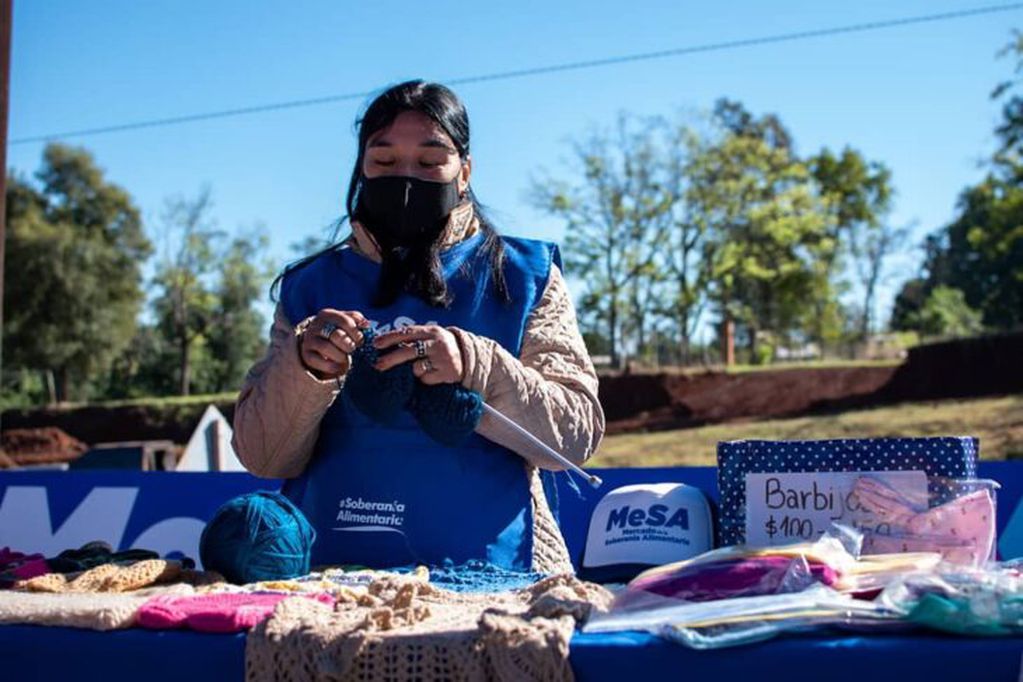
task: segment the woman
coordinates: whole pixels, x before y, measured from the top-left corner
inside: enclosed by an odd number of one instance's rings
[[[313,550],[313,564],[354,563],[380,567],[482,558],[505,568],[553,573],[572,570],[565,544],[550,509],[538,471],[562,468],[548,456],[487,415],[464,445],[450,448],[431,441],[409,414],[393,425],[379,426],[354,408],[344,389],[352,354],[364,341],[364,331],[373,328],[382,371],[407,362],[423,384],[460,383],[576,463],[582,464],[600,444],[605,419],[597,398],[597,378],[580,334],[553,244],[498,236],[472,193],[468,116],[457,96],[442,85],[413,81],[390,88],[372,102],[358,124],[359,149],[345,203],[353,233],[339,244],[287,268],[282,276],[268,354],[249,371],[235,410],[234,446],[243,464],[257,476],[289,479],[282,490],[304,511],[319,534]]]

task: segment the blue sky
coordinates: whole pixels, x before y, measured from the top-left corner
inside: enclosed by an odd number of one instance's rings
[[[985,6],[976,2],[926,1],[794,2],[518,2],[514,3],[400,2],[164,2],[53,0],[15,3],[10,138],[341,93],[370,91],[412,77],[443,81],[463,76]],[[738,99],[756,113],[775,112],[791,130],[801,153],[850,145],[892,168],[897,196],[893,222],[914,224],[917,238],[950,220],[959,190],[983,175],[979,163],[993,147],[998,108],[987,96],[1013,66],[994,55],[1023,21],[1023,12],[1015,11],[936,23],[462,86],[473,128],[474,187],[505,233],[562,240],[563,227],[530,207],[524,193],[542,168],[558,174],[568,154],[568,141],[595,126],[611,125],[620,110],[646,115],[708,109],[719,96]],[[292,258],[288,245],[323,231],[338,216],[355,152],[353,123],[363,101],[350,102],[68,140],[91,149],[109,177],[135,196],[150,230],[156,227],[166,196],[196,193],[203,183],[211,184],[219,226],[231,232],[265,224],[278,262]],[[878,305],[885,320],[897,284],[917,271],[920,253],[911,249],[900,255]],[[26,175],[38,168],[42,142],[10,146],[8,166]]]

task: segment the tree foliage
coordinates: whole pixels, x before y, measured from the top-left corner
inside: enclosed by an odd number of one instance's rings
[[[754,116],[737,102],[721,100],[709,118],[671,120],[622,115],[614,131],[596,131],[573,146],[572,180],[547,177],[533,182],[534,205],[564,222],[567,272],[581,281],[580,314],[590,338],[605,340],[616,360],[622,354],[662,353],[665,347],[674,347],[673,361],[687,361],[696,325],[710,314],[718,320],[733,320],[751,349],[763,330],[785,338],[820,337],[826,330],[843,328],[837,294],[843,287],[837,280],[839,254],[843,241],[860,223],[874,225],[886,209],[890,192],[888,171],[848,149],[837,159],[827,151],[808,161],[796,156],[792,135],[775,115]]]
[[[961,292],[966,305],[980,312],[984,326],[993,329],[1009,330],[1023,325],[1023,98],[1018,91],[1023,65],[1023,37],[1017,32],[1013,41],[1002,53],[1016,58],[1015,77],[1000,84],[992,94],[995,99],[1002,102],[1002,120],[994,130],[1000,143],[988,161],[986,175],[980,182],[963,190],[959,198],[955,217],[949,224],[929,235],[924,244],[925,256],[922,276],[904,284],[892,321],[893,326],[903,328],[914,320],[924,320],[923,308],[934,292],[943,287]]]
[[[47,145],[35,184],[16,176],[8,178],[6,251],[4,348],[8,367],[44,373],[52,401],[88,398],[93,380],[107,371],[135,334],[136,319],[144,298],[141,282],[141,265],[152,249],[143,231],[139,213],[126,190],[108,181],[88,151],[59,144]]]
[[[247,369],[265,348],[265,322],[257,307],[273,270],[266,256],[269,241],[262,229],[250,230],[229,238],[214,226],[211,192],[207,187],[191,198],[169,198],[162,222],[161,247],[153,272],[148,315],[142,315],[146,296],[141,269],[155,251],[144,231],[140,215],[126,191],[108,181],[88,151],[52,143],[45,149],[40,169],[32,181],[16,176],[8,178],[7,205],[3,401],[7,404],[223,391],[238,388]]]

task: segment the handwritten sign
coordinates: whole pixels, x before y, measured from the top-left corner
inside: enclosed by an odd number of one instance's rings
[[[748,473],[745,478],[747,507],[746,514],[746,543],[757,546],[773,546],[817,540],[835,521],[876,534],[886,535],[891,530],[883,520],[876,518],[859,504],[853,491],[857,479],[863,476],[872,477],[896,490],[910,500],[926,500],[928,489],[926,474],[922,471],[884,471],[876,472],[764,473]]]

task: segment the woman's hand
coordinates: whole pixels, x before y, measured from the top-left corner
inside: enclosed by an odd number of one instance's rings
[[[414,375],[425,384],[458,383],[462,381],[464,371],[460,347],[457,339],[453,333],[443,327],[435,325],[411,325],[401,329],[381,334],[374,339],[374,346],[380,350],[398,347],[379,359],[376,365],[377,370],[384,371],[403,363],[411,361]]]
[[[350,355],[363,341],[362,329],[368,328],[369,323],[359,311],[340,311],[328,308],[320,310],[299,335],[299,351],[301,360],[307,369],[320,379],[330,379],[339,377],[347,373],[351,363]]]

